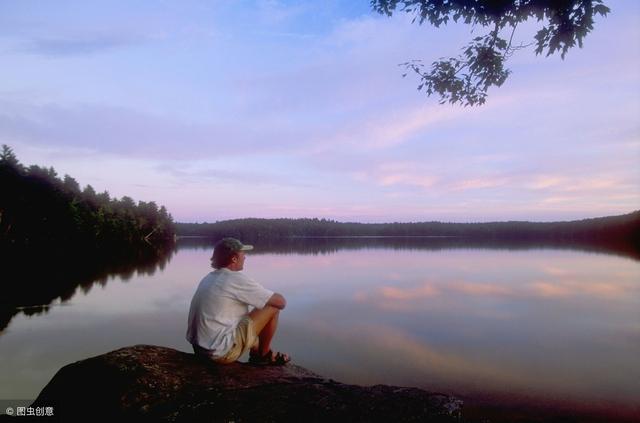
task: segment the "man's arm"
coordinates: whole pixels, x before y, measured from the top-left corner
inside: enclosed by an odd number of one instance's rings
[[[286,301],[284,297],[280,294],[278,293],[274,293],[267,302],[266,305],[272,306],[278,309],[282,310],[284,309],[286,305]]]

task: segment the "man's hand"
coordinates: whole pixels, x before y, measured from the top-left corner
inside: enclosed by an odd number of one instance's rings
[[[270,298],[267,303],[266,305],[269,305],[281,310],[283,310],[286,306],[286,301],[284,297],[280,294],[278,293],[274,293]]]

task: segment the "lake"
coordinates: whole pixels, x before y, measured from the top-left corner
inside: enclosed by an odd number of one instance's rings
[[[423,239],[406,242],[363,240],[354,243],[343,240],[299,240],[284,247],[257,244],[255,251],[247,256],[244,272],[269,288],[286,296],[289,305],[282,313],[274,348],[291,354],[294,363],[341,382],[411,386],[452,394],[464,399],[468,415],[509,420],[518,412],[525,412],[533,422],[573,415],[573,421],[630,421],[640,415],[640,260],[626,256],[567,249],[537,248],[483,248],[438,240]],[[134,344],[154,344],[192,352],[184,338],[189,302],[199,281],[209,270],[210,245],[209,241],[183,241],[162,266],[121,276],[111,275],[77,289],[67,302],[55,301],[45,313],[31,315],[17,314],[0,334],[0,399],[34,399],[59,368],[71,362]]]

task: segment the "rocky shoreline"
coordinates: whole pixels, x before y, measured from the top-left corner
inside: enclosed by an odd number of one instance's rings
[[[460,422],[462,413],[462,401],[449,395],[428,392],[421,389],[380,385],[366,387],[346,384],[327,379],[297,365],[258,367],[239,362],[228,365],[217,365],[190,354],[164,347],[137,344],[64,366],[45,387],[32,405],[33,408],[55,405],[56,419],[65,422],[109,421],[224,422],[249,422],[253,421],[274,422],[286,421],[307,422],[311,421],[354,422],[384,421],[389,422]]]

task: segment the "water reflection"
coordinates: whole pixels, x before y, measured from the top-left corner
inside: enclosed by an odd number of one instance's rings
[[[412,249],[437,251],[441,250],[467,248],[499,249],[512,251],[519,250],[559,249],[609,254],[640,260],[640,247],[624,242],[572,241],[568,240],[558,241],[549,240],[472,238],[443,236],[373,237],[361,236],[363,237],[307,237],[242,239],[246,242],[255,244],[255,249],[251,254],[273,253],[294,254],[326,254],[335,253],[341,250],[376,249],[399,249],[403,250]],[[180,237],[177,244],[179,248],[211,249],[217,240],[205,237]]]
[[[78,250],[58,251],[52,245],[52,251],[41,251],[9,255],[4,255],[5,262],[3,292],[0,302],[0,337],[15,314],[22,313],[28,316],[47,313],[53,303],[62,304],[68,301],[79,291],[86,294],[96,285],[104,287],[109,280],[116,278],[126,281],[137,275],[153,276],[157,270],[163,270],[176,250],[173,242],[164,244],[145,245],[134,248],[123,248],[93,252]]]
[[[582,413],[592,419],[630,421],[640,410],[640,275],[637,257],[588,253],[581,251],[524,247],[474,248],[444,239],[406,240],[325,239],[316,241],[294,240],[284,244],[253,241],[257,249],[247,256],[245,272],[270,288],[283,293],[288,299],[274,346],[292,354],[295,362],[326,376],[349,383],[413,386],[462,396],[470,407],[490,406],[539,407],[530,414],[539,416],[541,403],[549,406],[552,415]],[[77,289],[69,307],[55,307],[46,315],[33,318],[17,315],[0,339],[0,375],[0,398],[34,398],[58,369],[67,363],[128,345],[147,343],[191,351],[184,338],[189,301],[198,282],[210,269],[211,240],[193,239],[179,242],[178,248],[153,265],[120,269],[121,276],[104,273],[99,284],[86,283],[86,292]]]
[[[247,267],[269,285],[287,295],[291,309],[281,318],[286,346],[302,364],[338,380],[364,384],[387,383],[420,387],[463,395],[471,405],[483,401],[524,406],[548,404],[555,410],[568,406],[575,412],[614,418],[615,412],[628,418],[640,412],[640,341],[640,269],[635,261],[609,256],[558,250],[517,251],[483,250],[458,250],[438,251],[374,250],[341,251],[318,262],[314,257],[267,254],[248,257]]]

